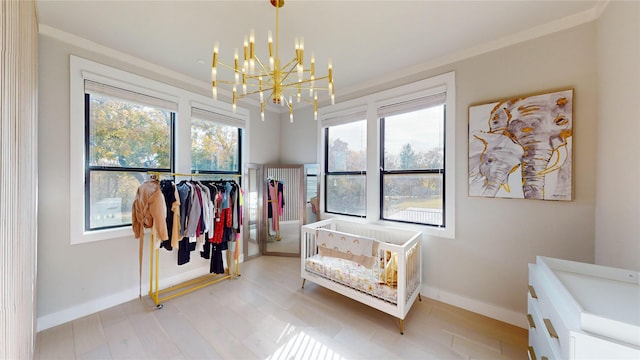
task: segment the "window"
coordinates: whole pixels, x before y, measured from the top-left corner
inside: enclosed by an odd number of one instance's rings
[[[366,213],[366,181],[367,137],[365,113],[357,113],[338,121],[333,121],[336,125],[325,127],[325,173],[325,211],[331,213],[364,217]],[[324,123],[332,123],[328,121]]]
[[[69,91],[70,95],[69,172],[69,228],[71,245],[95,241],[132,237],[131,222],[131,208],[139,183],[147,178],[149,171],[187,173],[193,170],[237,175],[241,172],[248,127],[249,111],[239,107],[234,111],[230,104],[215,102],[211,98],[72,55],[70,55]],[[192,165],[191,158],[192,114],[195,118],[193,125],[194,131],[203,134],[210,130],[226,148],[215,156],[203,156],[202,148],[195,147],[194,154],[200,155]],[[47,181],[65,181],[51,178]]]
[[[239,175],[241,171],[241,150],[242,128],[239,128],[236,120],[217,113],[197,108],[192,108],[191,127],[191,168],[192,172],[207,173],[215,173]]]
[[[367,222],[407,228],[418,229],[425,234],[451,238],[455,236],[455,74],[452,72],[350,100],[322,109],[320,113],[321,140],[324,146],[323,158],[324,164],[320,188],[325,207],[325,217],[351,215],[363,217]]]
[[[87,80],[85,84],[85,205],[85,231],[131,226],[131,210],[138,186],[147,178],[146,171],[171,171],[173,162],[173,133],[177,104]]]
[[[443,208],[445,203],[443,187],[444,183],[444,159],[445,93],[385,106],[378,109],[380,120],[381,157],[380,172],[381,193],[380,200],[380,219],[429,225],[442,227],[445,223]]]

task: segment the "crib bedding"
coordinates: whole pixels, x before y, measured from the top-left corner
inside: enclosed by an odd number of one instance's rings
[[[369,268],[353,261],[337,257],[323,256],[317,254],[305,259],[305,269],[310,272],[349,287],[376,297],[393,304],[397,304],[397,288],[389,286],[380,281],[380,271],[376,268]]]

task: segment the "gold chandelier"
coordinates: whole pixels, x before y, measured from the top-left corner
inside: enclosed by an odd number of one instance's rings
[[[255,42],[253,30],[251,30],[249,37],[245,36],[244,43],[244,62],[240,64],[238,50],[234,50],[234,62],[233,66],[218,61],[219,51],[217,41],[214,47],[212,65],[212,86],[213,98],[217,99],[218,84],[232,85],[232,105],[235,112],[237,100],[252,95],[259,94],[261,111],[261,118],[264,122],[265,97],[264,92],[268,93],[266,100],[289,108],[290,119],[293,123],[293,102],[295,97],[297,102],[303,101],[314,105],[314,117],[317,121],[318,101],[318,91],[327,91],[331,99],[331,104],[335,103],[332,65],[330,59],[328,63],[328,71],[326,76],[316,77],[315,72],[315,59],[312,53],[309,68],[304,68],[304,46],[302,38],[295,40],[295,57],[283,66],[279,56],[279,40],[278,9],[284,5],[285,0],[269,0],[276,10],[275,47],[275,54],[273,47],[273,40],[270,30],[268,35],[269,63],[262,62],[255,54]],[[220,80],[217,76],[218,65],[233,71],[234,80]],[[317,87],[315,82],[320,81],[324,82],[326,78],[326,87]],[[241,87],[241,93],[238,93],[237,87]]]

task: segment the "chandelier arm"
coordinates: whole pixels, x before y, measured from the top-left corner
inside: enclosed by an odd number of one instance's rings
[[[259,65],[262,70],[263,73],[259,75],[252,75],[252,78],[257,78],[257,76],[267,76],[272,82],[273,80],[273,72],[266,68],[260,59],[256,56],[255,59]]]
[[[289,61],[286,65],[282,66],[282,69],[285,69],[291,66],[292,67],[290,71],[289,69],[290,73],[294,68],[295,70],[298,61],[297,58],[293,58],[293,59]]]
[[[226,68],[235,72],[235,70],[234,66],[231,66],[224,63],[220,61],[218,61],[217,64],[218,66],[222,66]]]
[[[227,80],[216,80],[217,83],[221,83],[231,85],[236,85],[236,82],[235,81]]]
[[[296,67],[294,64],[293,67],[292,65],[283,77],[282,76],[281,83],[285,81],[289,77]],[[282,68],[285,69],[293,62],[293,61]],[[283,85],[284,87],[284,84]]]
[[[261,93],[260,92],[260,90],[256,90],[255,91],[247,92],[246,94],[242,94],[236,96],[239,98],[242,98],[253,95]],[[263,89],[263,91],[265,90],[270,91],[268,90],[272,90],[272,88],[266,88],[268,89]]]
[[[273,98],[273,92],[271,92],[265,101],[265,103],[268,103],[270,99],[271,101]]]
[[[314,104],[314,99],[311,99],[307,97],[303,96],[299,97],[291,95],[293,96],[291,97],[295,97],[296,99],[300,99],[300,101],[303,101],[309,104]],[[290,95],[292,94],[287,94]]]
[[[300,97],[300,100],[306,103],[314,105],[313,104],[315,103],[313,99],[311,99],[304,97]]]
[[[318,78],[311,80],[313,79],[305,79],[301,81],[297,81],[291,82],[284,84],[281,85],[284,87],[291,87],[299,85],[297,84],[302,84],[309,83],[313,81],[314,82],[325,79],[328,77],[326,76],[324,77]],[[315,86],[312,88],[317,89],[322,89],[324,88],[316,87]]]

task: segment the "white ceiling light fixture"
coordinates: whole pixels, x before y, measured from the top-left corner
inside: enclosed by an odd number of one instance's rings
[[[240,64],[238,48],[234,52],[234,65],[228,65],[218,61],[219,50],[217,41],[214,47],[212,65],[212,88],[213,98],[217,100],[217,91],[219,83],[232,86],[232,104],[235,112],[237,100],[252,95],[259,95],[262,121],[264,121],[265,102],[271,101],[275,104],[289,107],[290,121],[293,122],[293,100],[295,96],[297,103],[303,101],[314,105],[314,117],[317,121],[318,101],[318,91],[327,91],[331,99],[331,104],[335,103],[333,72],[331,61],[328,62],[327,76],[316,77],[315,70],[315,59],[312,54],[309,67],[305,69],[304,60],[304,44],[302,38],[295,38],[295,55],[293,59],[284,64],[280,61],[279,52],[279,29],[278,22],[279,8],[284,6],[284,0],[269,0],[276,10],[275,51],[271,32],[269,31],[268,37],[269,61],[264,63],[255,53],[255,41],[253,29],[249,36],[245,36],[243,50],[243,62]],[[219,65],[234,72],[234,80],[224,80],[218,79],[218,69]],[[326,80],[326,87],[318,87],[316,82]],[[238,87],[241,87],[241,93],[238,93]],[[265,91],[267,95],[265,100]]]

